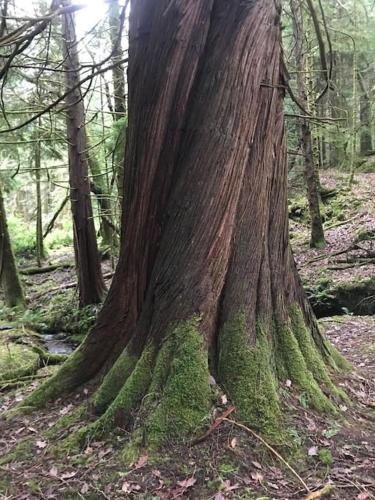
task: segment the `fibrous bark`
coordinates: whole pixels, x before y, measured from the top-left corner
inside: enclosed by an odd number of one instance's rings
[[[273,0],[251,1],[202,0],[185,2],[133,1],[130,21],[129,72],[129,137],[125,172],[126,176],[120,259],[108,297],[89,336],[56,376],[27,399],[24,406],[37,407],[99,374],[106,374],[92,401],[97,420],[77,433],[79,439],[118,427],[134,426],[133,443],[157,446],[167,439],[180,438],[198,431],[207,418],[212,396],[208,381],[211,372],[234,402],[240,418],[274,437],[281,423],[277,382],[290,378],[316,408],[335,411],[328,395],[339,396],[326,367],[339,359],[320,333],[298,279],[288,240],[287,173],[283,112],[284,84],[281,61],[279,7]]]
[[[90,195],[90,185],[88,175],[87,142],[85,128],[85,111],[79,86],[66,97],[67,130],[69,149],[69,169],[70,195],[73,221],[75,257],[78,277],[79,299],[81,307],[101,301],[104,295],[105,287],[100,265]],[[79,81],[79,59],[73,14],[68,13],[63,16],[63,34],[64,62],[66,87],[70,89],[75,87]],[[63,0],[63,6],[70,6],[70,0]]]
[[[0,282],[4,295],[5,304],[9,307],[25,307],[25,299],[20,279],[18,274],[14,255],[12,250],[9,232],[7,222],[4,203],[1,186],[0,184]]]

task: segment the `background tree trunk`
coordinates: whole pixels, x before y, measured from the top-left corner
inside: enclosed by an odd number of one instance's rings
[[[371,112],[371,102],[368,94],[366,90],[365,83],[361,74],[358,70],[358,80],[361,93],[359,98],[359,102],[360,134],[360,152],[361,156],[365,156],[372,152],[373,148],[372,141],[371,127],[372,123]]]
[[[101,220],[99,233],[102,239],[102,249],[108,252],[108,248],[111,252],[114,247],[118,247],[118,241],[116,232],[116,228],[113,221],[112,206],[109,192],[108,192],[104,176],[101,170],[100,164],[93,154],[89,153],[88,158],[89,167],[92,175],[92,179],[90,187],[92,193],[94,193],[97,199],[99,215]]]
[[[11,246],[10,237],[7,222],[1,186],[0,184],[0,281],[4,296],[5,304],[9,307],[19,307],[24,308],[26,304],[22,286],[17,270],[15,259]]]
[[[41,186],[41,144],[39,138],[39,130],[38,130],[36,135],[37,141],[35,144],[34,158],[35,166],[36,197],[36,205],[37,203],[36,212],[36,253],[37,263],[38,267],[41,267],[41,261],[45,258],[43,239],[43,218],[42,209]],[[38,123],[38,129],[41,127],[41,121],[39,118]]]
[[[98,303],[102,300],[105,289],[98,252],[90,195],[90,185],[88,175],[87,142],[86,138],[84,106],[80,89],[78,88],[66,96],[67,129],[69,156],[69,169],[70,191],[74,233],[74,244],[78,281],[80,306],[83,307],[90,304]],[[73,14],[67,14],[63,16],[63,36],[65,79],[67,88],[73,88],[79,81],[79,61]],[[70,6],[70,0],[63,0],[63,6]]]
[[[211,405],[209,373],[218,379],[237,408],[238,417],[277,439],[281,421],[277,382],[289,378],[307,394],[310,404],[322,410],[334,410],[328,395],[339,396],[325,365],[335,366],[332,349],[320,334],[298,278],[288,242],[287,173],[283,110],[284,86],[280,39],[280,7],[272,0],[249,2],[220,0],[181,2],[133,1],[130,24],[129,69],[129,138],[126,161],[126,175],[120,259],[109,294],[95,326],[83,344],[54,377],[25,401],[26,406],[36,407],[100,373],[106,373],[92,403],[99,418],[76,434],[77,439],[111,430],[115,426],[133,425],[133,444],[155,447],[167,440],[188,436],[201,427]]]
[[[110,34],[111,42],[112,62],[116,64],[113,68],[112,73],[114,104],[113,116],[115,121],[119,121],[126,116],[125,80],[124,67],[118,62],[123,59],[122,40],[122,33],[124,26],[124,18],[121,18],[118,0],[109,0],[110,7],[109,14]],[[123,149],[125,143],[126,127],[125,122],[119,132],[118,143],[115,147],[120,153],[115,151],[114,156],[117,175],[116,175],[120,206],[122,206],[124,174]],[[125,8],[124,13],[125,16]]]
[[[310,246],[320,248],[325,246],[325,239],[319,203],[319,181],[318,170],[319,166],[315,164],[314,151],[313,153],[314,141],[309,120],[302,117],[300,120],[300,129],[302,149],[304,160],[304,175],[306,184],[310,218],[311,219],[310,226],[311,230],[310,235]],[[309,90],[305,80],[312,77],[306,59],[306,47],[304,47],[303,15],[302,8],[299,1],[290,0],[293,22],[293,27],[295,43],[295,52],[297,75],[297,92],[298,98],[304,108],[307,109],[313,107],[308,105],[312,99],[308,97]],[[319,147],[316,143],[317,149],[319,155]]]

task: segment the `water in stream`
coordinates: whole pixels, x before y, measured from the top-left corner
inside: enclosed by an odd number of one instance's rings
[[[70,354],[75,349],[75,345],[72,344],[67,338],[66,334],[62,333],[55,334],[47,333],[42,335],[42,339],[45,349],[49,352],[59,354]]]

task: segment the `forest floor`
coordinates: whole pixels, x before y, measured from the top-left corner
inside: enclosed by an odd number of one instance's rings
[[[44,410],[8,421],[0,421],[0,498],[12,500],[31,499],[115,499],[120,498],[163,499],[191,498],[202,499],[306,499],[309,494],[304,484],[312,491],[318,491],[328,485],[334,486],[328,498],[346,500],[360,500],[375,499],[375,433],[374,418],[375,397],[375,315],[354,315],[350,310],[352,303],[346,303],[338,307],[341,314],[320,318],[320,324],[331,341],[353,365],[351,373],[336,375],[336,382],[346,390],[352,402],[340,405],[340,416],[328,417],[310,409],[301,393],[287,381],[282,389],[288,436],[282,445],[269,442],[270,449],[248,429],[239,427],[226,396],[222,395],[217,405],[217,416],[206,439],[198,444],[187,443],[182,447],[170,446],[156,457],[143,453],[135,463],[125,466],[118,457],[128,438],[124,433],[113,436],[110,441],[90,442],[81,453],[62,456],[56,453],[56,444],[81,424],[73,422],[52,438],[48,432],[61,417],[70,415],[77,406],[88,403],[92,389],[86,386],[70,396],[59,400]],[[358,176],[352,193],[337,194],[325,207],[328,245],[325,249],[314,250],[308,247],[308,227],[304,218],[304,208],[294,216],[291,225],[293,248],[302,279],[319,307],[329,304],[331,291],[339,282],[348,285],[370,281],[374,277],[375,265],[372,261],[373,239],[360,240],[359,248],[352,248],[360,232],[375,230],[375,174],[363,174]],[[30,347],[30,342],[43,342],[43,338],[29,334],[32,328],[39,328],[49,318],[51,333],[70,331],[67,345],[78,343],[92,321],[96,311],[91,309],[82,317],[73,318],[68,327],[64,322],[76,299],[74,289],[75,275],[71,266],[42,274],[23,276],[30,302],[29,311],[21,317],[12,316],[9,311],[0,313],[0,351],[14,346],[14,341],[26,348]],[[0,381],[0,414],[20,401],[58,367],[49,365],[36,372],[37,378],[16,388]],[[322,179],[324,187],[340,187],[340,177],[328,171]],[[72,261],[72,255],[65,249],[50,256],[51,263]],[[107,261],[102,265],[109,282],[112,272],[111,263]],[[367,289],[364,304],[374,303],[374,296]],[[352,306],[361,312],[362,297]],[[228,420],[219,421],[222,414],[228,414]],[[293,471],[279,457],[284,458]]]

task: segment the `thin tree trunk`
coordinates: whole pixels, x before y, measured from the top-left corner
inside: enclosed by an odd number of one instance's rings
[[[26,303],[20,279],[18,274],[14,255],[12,250],[9,232],[7,222],[4,203],[1,186],[0,184],[0,282],[4,295],[5,304],[9,307],[16,307],[25,308]]]
[[[39,138],[39,129],[37,132],[37,141],[35,145],[34,157],[35,163],[36,196],[36,202],[37,206],[36,215],[36,255],[37,263],[38,267],[41,267],[41,261],[45,258],[43,239],[42,201],[41,194],[41,144]],[[40,129],[41,123],[40,118],[38,121],[38,126]]]
[[[360,126],[360,155],[365,156],[369,154],[373,151],[372,137],[371,130],[371,102],[364,83],[363,78],[359,70],[357,73],[361,94],[359,100],[359,104],[360,112],[359,110]]]
[[[97,199],[101,223],[99,232],[102,239],[102,244],[103,248],[110,249],[117,245],[117,237],[113,221],[111,201],[105,185],[105,181],[103,177],[99,163],[93,154],[88,154],[88,161],[92,177],[91,190],[95,195]]]
[[[254,1],[200,0],[186,3],[148,0],[132,4],[129,55],[129,139],[126,161],[126,175],[120,259],[108,297],[89,336],[56,376],[26,399],[25,406],[37,407],[99,374],[107,373],[92,402],[99,418],[72,438],[77,440],[110,431],[115,426],[133,425],[133,444],[154,447],[172,439],[187,437],[201,427],[211,407],[209,373],[213,374],[236,406],[238,417],[277,439],[281,410],[276,382],[290,378],[308,397],[311,405],[324,411],[335,407],[323,392],[339,395],[329,376],[325,363],[334,365],[332,349],[320,333],[296,272],[288,240],[287,171],[283,100],[285,83],[281,61],[280,11],[273,0]]]
[[[73,220],[75,257],[78,277],[79,297],[80,306],[83,307],[90,304],[99,303],[103,298],[105,288],[98,251],[90,195],[90,185],[88,175],[87,142],[85,128],[85,119],[84,106],[80,89],[78,88],[67,96],[66,100],[67,128],[69,155],[69,167],[70,195]],[[63,36],[65,79],[67,88],[73,88],[79,80],[79,59],[73,14],[66,14],[63,18],[63,24],[64,32]],[[69,6],[72,0],[63,0],[64,6]]]
[[[114,112],[113,114],[115,122],[123,119],[126,115],[125,80],[124,67],[118,63],[123,59],[122,40],[123,20],[120,16],[120,10],[118,0],[109,0],[110,7],[109,14],[110,36],[111,40],[112,62],[117,65],[113,67],[112,74],[114,102]],[[118,152],[114,154],[116,166],[116,175],[120,206],[122,205],[124,174],[123,149],[125,143],[126,125],[124,122],[119,132],[118,144],[115,146]]]
[[[317,156],[319,153],[319,147],[317,138],[313,138],[309,120],[302,117],[300,121],[300,132],[305,166],[304,171],[311,224],[310,243],[311,247],[321,248],[325,246],[325,239],[319,203],[319,179],[318,172],[319,164]],[[305,108],[312,108],[308,85],[305,80],[310,78],[309,70],[305,54],[306,48],[304,48],[303,19],[302,9],[298,1],[292,0],[290,3],[292,11],[294,36],[295,40],[295,51],[297,74],[297,86],[298,98]],[[317,150],[315,155],[313,149],[315,144]],[[316,158],[317,164],[315,162]]]

